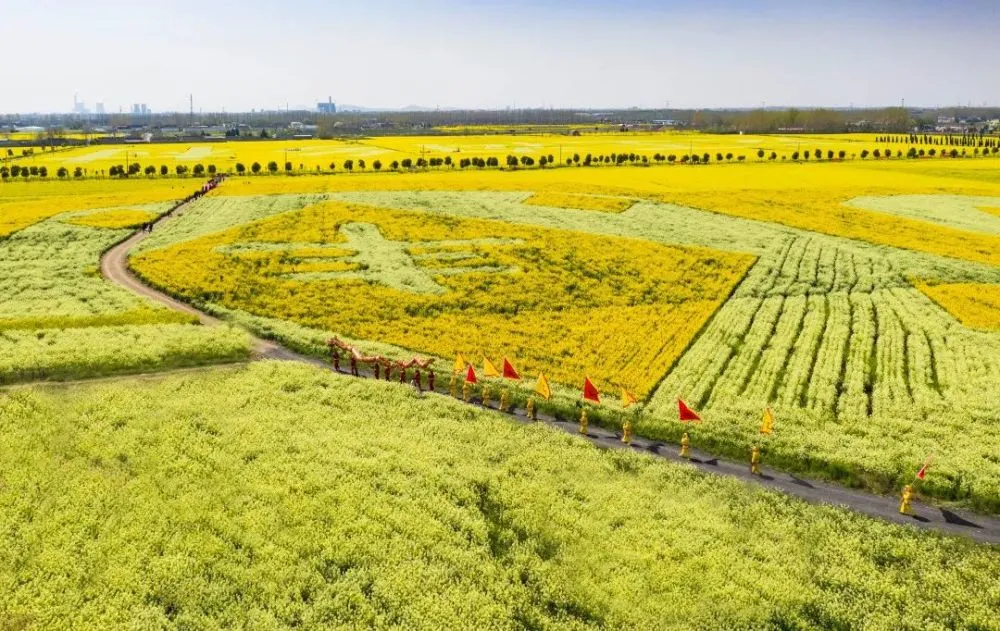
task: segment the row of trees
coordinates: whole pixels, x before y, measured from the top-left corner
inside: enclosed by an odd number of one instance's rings
[[[137,176],[143,173],[147,176],[154,176],[158,173],[162,176],[170,176],[171,170],[167,165],[162,165],[158,168],[152,165],[143,167],[138,163],[133,163],[127,166],[123,165],[113,165],[107,171],[103,170],[96,171],[94,175],[117,177]],[[44,166],[20,166],[15,164],[9,167],[5,166],[0,167],[0,176],[4,179],[13,178],[48,177],[48,168]],[[214,175],[218,172],[217,166],[211,164],[207,166],[201,164],[197,164],[190,168],[185,165],[176,165],[172,172],[182,176],[190,173],[195,176]],[[59,167],[56,172],[57,178],[66,178],[71,176],[75,178],[82,178],[91,174],[81,167],[76,167],[71,173],[67,167]]]
[[[34,176],[43,178],[48,176],[48,169],[44,166],[38,166],[22,167],[16,164],[10,167],[4,166],[0,167],[0,176],[4,179],[12,177],[16,178],[21,177],[26,178]]]
[[[11,160],[17,157],[30,157],[34,155],[34,148],[23,148],[19,150],[19,155],[16,155],[14,149],[8,147],[5,152],[2,154],[5,160]]]
[[[678,155],[656,153],[651,157],[633,153],[613,153],[605,155],[575,154],[565,159],[565,166],[649,166],[650,162],[676,164],[706,164],[710,163],[745,162],[748,156],[707,152]],[[78,166],[71,172],[64,166],[55,171],[58,178],[81,178],[91,175],[118,177],[123,178],[144,175],[148,177],[176,175],[181,176],[192,175],[196,177],[213,176],[219,173],[216,165],[177,165],[172,169],[165,165],[144,167],[138,163],[115,165],[107,169],[90,173]],[[451,157],[392,160],[387,166],[377,159],[368,164],[364,159],[346,160],[341,164],[342,170],[348,172],[371,169],[377,172],[386,167],[391,171],[446,167],[451,168],[500,168],[500,158],[463,157],[456,163]],[[849,158],[874,159],[903,158],[984,156],[1000,154],[1000,146],[968,149],[946,149],[910,147],[906,153],[890,148],[863,149],[858,153],[851,153]],[[844,160],[848,158],[848,151],[820,150],[793,151],[790,155],[780,155],[776,152],[758,149],[756,156],[759,161],[796,161]],[[295,165],[287,161],[282,165],[270,160],[265,166],[255,161],[248,167],[242,163],[235,164],[233,171],[239,175],[284,172],[289,174],[296,171]],[[512,169],[535,167],[544,168],[558,164],[552,155],[545,155],[538,157],[507,155],[503,162],[505,168]],[[0,177],[4,180],[15,178],[48,177],[50,171],[44,166],[15,166],[0,166]],[[329,172],[337,171],[338,165],[334,161],[328,165]],[[297,172],[306,172],[305,166],[299,163]],[[315,165],[315,172],[322,172],[321,166]]]
[[[889,135],[876,137],[876,142],[880,142],[900,144],[907,143],[913,145],[928,145],[966,147],[991,148],[1000,146],[1000,139],[980,133],[976,134],[970,134],[952,135],[910,134],[906,136],[899,136]]]
[[[157,172],[157,167],[153,165],[149,165],[144,168],[138,163],[131,163],[127,168],[123,165],[112,166],[108,171],[108,175],[115,177],[121,177],[134,176],[143,173],[147,176],[154,176]],[[215,175],[217,172],[217,168],[213,163],[206,166],[199,163],[190,169],[190,171],[194,176]],[[185,165],[175,165],[174,170],[177,175],[187,175],[189,171],[189,167]],[[159,166],[159,175],[166,176],[170,174],[170,168],[166,165]],[[60,169],[59,177],[66,177],[65,169]]]

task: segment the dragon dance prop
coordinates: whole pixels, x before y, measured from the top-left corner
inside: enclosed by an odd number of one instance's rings
[[[327,344],[330,349],[331,357],[339,357],[339,350],[344,352],[357,363],[378,365],[388,368],[394,368],[398,370],[405,370],[415,367],[428,371],[435,360],[431,358],[421,360],[415,357],[407,361],[394,360],[382,355],[365,355],[356,347],[334,336],[328,340]]]

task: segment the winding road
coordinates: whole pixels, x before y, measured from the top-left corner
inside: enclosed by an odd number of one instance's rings
[[[914,502],[912,517],[898,513],[899,498],[882,496],[825,482],[803,479],[784,472],[765,470],[763,475],[750,475],[749,464],[719,458],[692,449],[691,459],[681,459],[676,446],[636,437],[629,446],[621,442],[620,435],[604,428],[591,426],[586,436],[597,447],[612,449],[630,449],[670,461],[687,463],[704,472],[736,478],[799,498],[812,503],[836,505],[870,517],[953,535],[964,535],[977,541],[1000,545],[1000,519],[955,509],[950,509]],[[203,325],[212,326],[221,324],[220,320],[145,284],[128,270],[128,253],[149,234],[140,230],[105,253],[100,262],[101,272],[105,279],[139,295],[161,303],[174,310],[196,316]],[[332,370],[325,362],[292,351],[272,341],[253,337],[254,356],[258,358],[302,362]],[[578,436],[578,424],[539,415],[540,422]],[[170,221],[183,214],[188,204],[182,204],[155,221],[154,226]],[[522,409],[509,412],[497,412],[521,423],[532,423]]]

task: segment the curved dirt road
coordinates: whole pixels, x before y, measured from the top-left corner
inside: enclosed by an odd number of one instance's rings
[[[705,472],[737,478],[791,495],[810,502],[840,506],[871,517],[954,535],[964,535],[981,542],[1000,544],[1000,519],[958,510],[952,510],[914,502],[914,516],[905,516],[898,513],[898,498],[881,496],[829,483],[803,479],[787,473],[767,470],[760,476],[750,474],[748,464],[721,459],[692,449],[692,457],[688,460],[679,458],[676,446],[636,437],[630,446],[620,442],[620,435],[601,427],[591,426],[586,437],[599,448],[630,449],[675,462],[686,462]],[[174,310],[197,316],[203,325],[219,325],[221,321],[143,283],[128,270],[128,253],[149,234],[139,231],[105,253],[100,262],[101,273],[108,280],[144,297],[157,301]],[[262,358],[302,362],[329,368],[324,362],[294,352],[272,341],[253,337],[255,356]],[[578,436],[577,424],[539,415],[540,421]],[[154,227],[184,213],[185,204],[156,220]],[[530,423],[523,410],[516,410],[505,415],[520,422]]]
[[[128,253],[149,235],[145,232],[138,231],[106,252],[100,260],[100,270],[103,278],[136,294],[160,303],[176,311],[197,317],[202,325],[212,326],[222,324],[220,320],[143,283],[128,268]],[[276,343],[253,336],[252,341],[255,356],[262,358],[307,362],[324,366],[322,362],[293,352]],[[175,216],[183,214],[186,203],[158,219],[153,225],[157,225]]]

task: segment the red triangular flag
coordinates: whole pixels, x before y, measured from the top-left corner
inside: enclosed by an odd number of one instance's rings
[[[682,422],[701,422],[701,418],[695,411],[688,407],[684,400],[678,399],[679,420]]]
[[[933,462],[936,455],[932,453],[925,461],[922,466],[916,474],[916,478],[922,480],[926,478],[927,471],[929,467]]]
[[[475,372],[474,367],[470,364],[469,364],[464,382],[474,384],[478,382],[477,376]]]
[[[600,403],[600,397],[597,389],[588,377],[585,377],[585,381],[583,391],[583,399],[590,401],[597,403]]]
[[[503,378],[515,380],[520,380],[520,377],[517,371],[506,357],[503,357],[503,364],[502,373]]]

